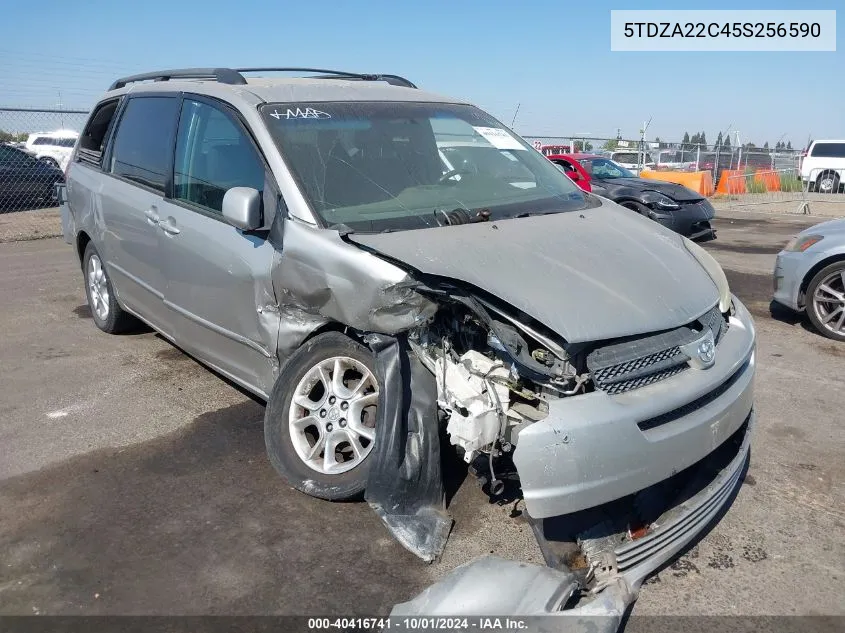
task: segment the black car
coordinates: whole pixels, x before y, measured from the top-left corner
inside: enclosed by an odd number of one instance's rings
[[[55,185],[63,181],[63,174],[61,170],[37,159],[21,149],[5,144],[0,144],[0,208],[8,210],[34,208],[50,204],[55,198]]]
[[[715,210],[709,201],[698,193],[679,184],[641,178],[614,162],[604,157],[583,155],[577,157],[577,161],[588,175],[592,193],[609,199],[623,206],[652,219],[689,238],[698,241],[715,240],[716,234],[710,223],[715,215]]]

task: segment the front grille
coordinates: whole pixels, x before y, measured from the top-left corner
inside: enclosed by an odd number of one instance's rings
[[[713,331],[714,341],[718,344],[727,328],[727,324],[717,306],[691,324],[672,330],[645,337],[619,342],[596,349],[587,356],[587,366],[591,373],[595,387],[612,395],[620,394],[658,382],[678,374],[688,368],[689,357],[681,350],[682,346],[697,340],[705,329]]]

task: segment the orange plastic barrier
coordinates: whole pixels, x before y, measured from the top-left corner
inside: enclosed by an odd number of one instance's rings
[[[759,169],[755,171],[754,180],[763,184],[767,192],[768,191],[780,191],[780,179],[779,175],[776,171]]]
[[[645,170],[640,172],[640,177],[650,179],[679,184],[695,191],[705,197],[710,196],[714,193],[714,188],[711,173],[707,171],[689,172],[655,171]]]
[[[746,180],[743,170],[722,170],[716,192],[724,194],[741,194],[746,193]]]

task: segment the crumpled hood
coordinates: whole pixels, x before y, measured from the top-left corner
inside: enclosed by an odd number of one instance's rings
[[[571,343],[606,339],[674,328],[696,319],[718,302],[718,290],[709,276],[687,250],[679,236],[656,223],[604,199],[601,206],[580,211],[473,224],[375,234],[349,234],[348,239],[427,274],[455,279],[481,288],[541,322]]]
[[[649,190],[659,192],[677,201],[692,201],[702,199],[702,196],[696,192],[679,184],[642,178],[614,178],[612,179],[594,179],[593,182],[605,188],[609,192],[615,192],[625,190],[639,192]]]

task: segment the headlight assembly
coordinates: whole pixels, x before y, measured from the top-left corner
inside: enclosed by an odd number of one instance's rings
[[[706,271],[716,285],[719,292],[719,308],[722,313],[728,312],[731,308],[731,295],[728,281],[723,270],[716,260],[706,251],[700,246],[687,238],[682,237],[682,241],[690,253]]]
[[[823,235],[811,235],[797,236],[791,239],[784,248],[785,251],[792,252],[803,252],[823,239]]]
[[[656,191],[645,191],[641,198],[642,202],[654,209],[673,210],[680,209],[680,205],[669,197]]]

